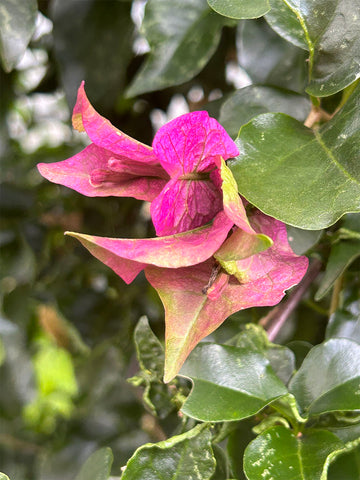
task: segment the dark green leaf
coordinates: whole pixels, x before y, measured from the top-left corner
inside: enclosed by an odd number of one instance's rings
[[[204,67],[215,51],[220,40],[221,30],[224,25],[229,24],[229,20],[214,13],[208,6],[206,0],[174,0],[170,2],[166,0],[153,0],[146,5],[143,29],[151,48],[151,52],[127,91],[127,96],[131,97],[143,93],[161,89],[171,86],[181,84],[195,76]]]
[[[230,474],[229,469],[229,461],[226,453],[218,444],[213,444],[212,447],[214,455],[216,462],[216,470],[210,480],[221,480],[228,479]]]
[[[211,436],[208,425],[202,424],[187,432],[156,444],[147,444],[140,447],[128,462],[125,470],[120,480],[162,480],[170,478],[174,478],[192,480],[210,480],[215,470],[215,460],[211,446]]]
[[[236,339],[235,346],[240,347],[249,351],[262,354],[268,359],[272,368],[279,378],[286,384],[289,380],[295,368],[295,356],[291,350],[283,346],[275,344],[269,341],[266,333],[264,329],[258,325],[250,323],[244,326],[244,331],[239,334]]]
[[[332,464],[330,466],[328,473],[327,480],[358,480],[360,477],[360,447],[351,452],[346,453],[342,455]]]
[[[343,240],[345,241],[340,241],[332,246],[325,272],[315,296],[315,300],[320,301],[330,290],[339,276],[343,274],[346,270],[360,255],[360,240]]]
[[[232,468],[234,472],[235,476],[238,480],[246,480],[246,478],[243,469],[243,463],[244,453],[247,446],[255,437],[255,435],[252,430],[255,424],[255,421],[252,417],[251,419],[247,419],[237,423],[237,427],[234,431],[229,434],[227,445],[227,450],[229,455]]]
[[[238,60],[240,65],[247,73],[254,84],[265,84],[284,88],[302,93],[305,89],[307,73],[306,52],[290,44],[279,36],[268,26],[266,22],[257,20],[247,20],[239,22],[237,37]]]
[[[360,343],[360,300],[354,302],[345,310],[338,310],[333,314],[331,316],[328,323],[326,331],[326,338],[332,338],[334,337],[351,339]]]
[[[240,193],[261,210],[270,215],[291,225],[306,229],[316,230],[324,228],[332,224],[347,212],[360,211],[360,160],[358,147],[360,140],[360,87],[358,87],[340,112],[317,132],[310,130],[297,121],[281,113],[260,115],[241,128],[237,142],[241,156],[228,163],[237,181]]]
[[[34,32],[37,15],[37,0],[2,0],[0,7],[0,56],[5,71],[10,72],[16,65],[23,55]]]
[[[360,373],[360,345],[347,339],[330,339],[324,343],[314,347],[308,354],[300,368],[291,381],[289,387],[290,392],[294,395],[302,411],[309,415],[315,415],[331,411],[350,410],[360,409],[360,393],[359,389]]]
[[[330,2],[322,0],[303,1],[299,0],[286,0],[287,5],[299,19],[304,32],[310,54],[309,61],[309,85],[306,92],[314,96],[328,96],[340,91],[355,81],[360,75],[360,61],[359,57],[360,47],[359,22],[360,14],[360,3],[352,0],[334,0]],[[281,28],[285,29],[287,25],[283,24]],[[292,30],[289,25],[289,32]]]
[[[160,342],[151,329],[147,317],[144,316],[140,318],[134,332],[134,338],[138,361],[141,369],[149,375],[161,380],[164,372],[164,350]]]
[[[74,480],[108,480],[111,470],[111,466],[113,462],[113,456],[112,452],[110,448],[102,448],[93,453],[87,460]]]
[[[344,445],[337,436],[326,430],[309,431],[298,438],[289,430],[282,426],[275,426],[266,431],[250,443],[245,452],[244,467],[248,480],[290,480],[325,480],[328,463],[335,452],[343,449]]]
[[[284,0],[270,0],[271,10],[266,14],[265,18],[274,31],[288,41],[301,48],[308,50],[308,45],[306,40],[305,33],[295,13],[292,11]]]
[[[310,103],[308,99],[294,92],[272,87],[251,85],[236,91],[228,97],[221,107],[219,121],[233,139],[237,137],[240,127],[257,115],[269,112],[278,112],[285,113],[303,122],[306,118],[310,110]]]
[[[101,105],[102,110],[112,108],[124,88],[125,83],[126,69],[132,55],[132,37],[134,28],[130,16],[130,2],[126,2],[93,0],[75,2],[71,0],[56,0],[52,6],[52,17],[54,24],[55,52],[61,67],[61,72],[64,86],[70,106],[74,104],[77,90],[82,80],[86,80],[86,90],[93,103]]]
[[[288,390],[273,372],[268,361],[264,355],[250,351],[246,348],[241,348],[229,346],[203,343],[196,347],[190,355],[181,371],[182,375],[190,378],[193,382],[193,388],[182,409],[185,414],[199,420],[215,422],[237,420],[253,415],[275,399],[286,394]]]
[[[208,4],[218,13],[225,16],[232,18],[239,19],[248,19],[257,18],[262,16],[270,10],[269,0],[238,0],[235,2],[228,0],[208,0]]]
[[[305,230],[301,229],[288,225],[287,226],[287,231],[289,244],[294,252],[298,255],[303,255],[312,247],[317,243],[321,236],[323,232],[322,230]]]
[[[287,344],[287,347],[293,351],[295,355],[296,369],[299,369],[304,359],[309,352],[311,350],[312,346],[309,342],[301,341],[292,341]]]

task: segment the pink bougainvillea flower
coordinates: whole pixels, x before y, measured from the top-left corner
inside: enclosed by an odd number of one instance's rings
[[[219,170],[221,161],[238,155],[238,149],[221,125],[204,111],[190,113],[177,118],[160,128],[154,138],[152,148],[133,139],[117,129],[106,119],[97,113],[90,103],[85,93],[83,81],[79,89],[77,100],[73,113],[73,124],[76,129],[87,133],[92,143],[79,153],[64,161],[49,164],[43,163],[38,165],[40,173],[50,181],[64,185],[88,196],[128,196],[143,200],[151,201],[151,214],[157,235],[170,235],[197,228],[211,221],[222,208],[221,180]]]
[[[300,281],[307,269],[308,259],[294,254],[288,244],[285,225],[255,209],[251,211],[249,220],[236,189],[236,185],[229,169],[222,161],[221,174],[224,206],[211,223],[187,232],[158,238],[133,240],[105,238],[68,232],[83,244],[92,254],[111,268],[129,284],[143,268],[148,280],[158,292],[165,308],[166,337],[164,381],[169,381],[177,374],[188,355],[198,342],[217,328],[228,316],[237,311],[255,306],[270,306],[278,303],[286,290]]]

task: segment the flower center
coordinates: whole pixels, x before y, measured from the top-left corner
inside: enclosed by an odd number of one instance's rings
[[[210,172],[189,172],[177,178],[180,180],[199,181],[209,181],[210,179]]]

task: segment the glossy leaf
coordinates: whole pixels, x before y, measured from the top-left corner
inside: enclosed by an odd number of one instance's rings
[[[338,310],[332,314],[329,320],[326,330],[326,338],[332,338],[336,337],[341,338],[347,338],[356,342],[360,343],[360,300],[358,300],[349,305],[346,309],[342,309]]]
[[[104,2],[97,0],[74,2],[70,0],[62,0],[51,3],[52,19],[54,23],[55,55],[61,67],[60,73],[70,106],[74,104],[76,89],[82,80],[86,80],[87,90],[94,103],[105,109],[111,109],[124,88],[126,77],[126,69],[132,55],[132,38],[134,27],[130,17],[130,2]]]
[[[355,240],[351,241],[341,241],[332,246],[330,256],[327,263],[325,272],[320,284],[318,291],[316,292],[315,299],[317,301],[321,300],[330,290],[339,276],[343,274],[346,270],[360,255],[360,240]]]
[[[187,432],[156,444],[145,444],[138,449],[128,462],[120,480],[162,480],[165,478],[183,478],[189,480],[210,480],[215,470],[215,460],[211,446],[211,434],[207,425],[199,425]]]
[[[219,16],[208,7],[206,0],[189,0],[183,1],[153,0],[146,5],[143,29],[151,48],[151,52],[127,91],[129,97],[183,83],[196,75],[203,68],[214,53],[220,40],[221,30],[224,25],[229,24],[229,19]]]
[[[87,460],[75,478],[75,480],[87,480],[91,479],[102,480],[108,480],[111,472],[111,466],[113,462],[113,456],[112,452],[110,448],[102,448],[93,453]]]
[[[343,274],[346,270],[360,255],[360,214],[349,214],[345,217],[341,228],[336,232],[334,244],[332,245],[330,255],[326,267],[325,273],[322,279],[318,290],[315,296],[315,300],[320,300],[327,294],[339,276]]]
[[[241,128],[237,142],[240,152],[240,157],[228,163],[238,184],[239,192],[248,200],[262,211],[291,225],[306,229],[318,230],[331,225],[345,213],[360,211],[360,171],[358,157],[358,146],[360,139],[359,117],[360,107],[360,87],[358,87],[343,108],[335,117],[315,133],[295,120],[283,114],[266,114],[260,115]]]
[[[358,480],[360,477],[360,446],[358,448],[350,452],[340,455],[332,465],[331,463],[328,473],[327,480]]]
[[[246,19],[257,18],[262,16],[270,10],[269,0],[238,0],[235,2],[227,0],[207,0],[210,7],[218,13],[227,17],[238,19]]]
[[[275,399],[287,394],[287,390],[283,383],[279,380],[272,370],[268,361],[264,355],[250,351],[245,348],[203,343],[197,346],[184,365],[180,373],[185,376],[191,378],[193,384],[193,388],[182,409],[185,414],[199,420],[212,422],[240,420],[255,414]]]
[[[301,48],[308,50],[308,46],[304,30],[302,27],[296,14],[289,6],[287,1],[282,0],[270,0],[271,10],[266,14],[265,19],[274,31],[288,41]]]
[[[302,93],[306,85],[307,71],[307,52],[289,43],[278,35],[263,21],[248,20],[239,22],[236,40],[239,64],[244,69],[251,79],[253,84],[264,84],[287,89]]]
[[[251,85],[235,91],[234,93],[227,97],[220,110],[219,122],[223,125],[231,137],[236,138],[238,134],[240,127],[248,122],[254,117],[262,113],[273,112],[279,112],[287,114],[302,122],[305,120],[310,110],[310,103],[308,99],[294,92],[278,88],[265,86]]]
[[[359,60],[360,42],[359,30],[360,4],[351,0],[336,0],[328,3],[321,0],[286,0],[286,3],[298,18],[304,31],[310,54],[309,59],[309,84],[306,91],[313,96],[328,96],[340,91],[355,81],[360,75],[360,64]]]
[[[311,349],[300,368],[291,381],[289,387],[290,392],[294,395],[302,411],[309,415],[316,415],[327,412],[342,410],[355,410],[360,408],[360,396],[358,387],[360,378],[360,345],[347,339],[331,339]]]
[[[24,54],[27,47],[34,32],[37,15],[37,0],[2,0],[0,7],[0,57],[5,71],[10,72],[16,65]]]
[[[334,453],[344,448],[344,445],[336,435],[326,430],[317,430],[309,431],[301,436],[297,437],[289,430],[282,426],[275,426],[266,431],[250,443],[245,452],[244,461],[244,469],[248,480],[257,480],[261,478],[265,480],[286,480],[290,478],[294,480],[326,480],[326,475],[328,464]]]
[[[279,378],[286,384],[290,378],[295,368],[295,357],[292,351],[286,347],[270,342],[264,329],[258,325],[249,323],[250,324],[245,325],[244,330],[236,337],[235,345],[264,355],[269,361],[272,368]]]

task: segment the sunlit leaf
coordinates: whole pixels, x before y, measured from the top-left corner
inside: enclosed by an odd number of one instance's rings
[[[183,478],[189,480],[210,480],[211,477],[215,470],[215,460],[211,446],[211,436],[208,425],[202,424],[187,432],[156,444],[147,444],[140,447],[128,462],[121,478],[123,480],[162,480],[165,478]]]
[[[255,414],[275,399],[286,394],[287,390],[285,386],[273,372],[268,361],[264,355],[252,352],[247,348],[243,348],[212,344],[200,344],[192,353],[182,369],[180,374],[193,379],[193,390],[181,410],[186,414],[200,420],[213,422],[239,420]]]
[[[283,114],[266,114],[260,115],[241,128],[237,142],[241,154],[235,160],[228,163],[237,181],[240,193],[262,211],[291,225],[306,229],[318,230],[332,224],[345,213],[360,211],[360,169],[358,144],[360,140],[360,87],[358,87],[343,108],[334,118],[317,131],[312,131],[297,121]]]

